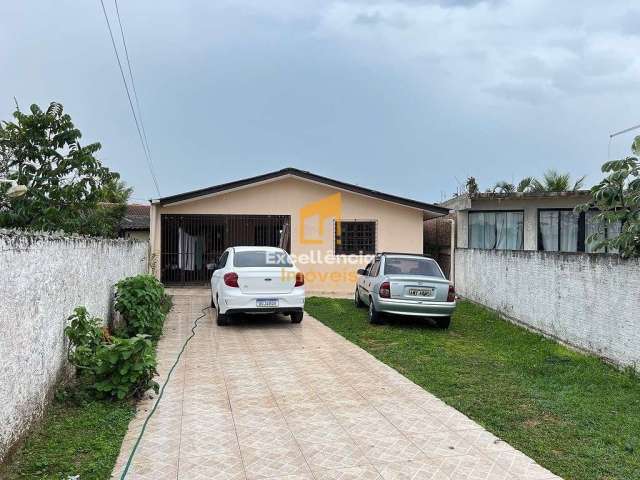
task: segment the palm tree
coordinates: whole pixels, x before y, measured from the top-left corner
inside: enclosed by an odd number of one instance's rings
[[[580,177],[571,187],[571,177],[569,173],[561,174],[554,169],[550,169],[545,172],[541,180],[531,177],[524,177],[517,185],[504,181],[500,181],[495,184],[492,189],[487,189],[488,192],[509,193],[520,192],[518,193],[535,192],[552,192],[575,191],[582,188],[586,176]]]
[[[524,177],[518,184],[515,191],[523,193],[525,192],[529,192],[533,190],[533,184],[536,178],[532,177]]]
[[[504,181],[499,181],[494,185],[493,190],[494,193],[498,192],[499,193],[512,193],[516,191],[516,187],[511,183]]]
[[[581,188],[585,180],[585,176],[580,177],[571,188],[571,177],[569,173],[562,174],[553,169],[548,169],[543,175],[542,180],[532,179],[530,185],[530,191],[539,192],[554,192],[575,191]]]

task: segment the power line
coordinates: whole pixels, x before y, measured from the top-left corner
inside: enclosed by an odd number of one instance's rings
[[[131,81],[131,84],[134,98],[138,112],[138,116],[143,135],[147,150],[150,156],[151,153],[144,125],[142,114],[142,109],[141,109],[133,75],[132,70],[130,59],[128,54],[128,50],[126,42],[122,24],[117,0],[114,0],[115,9],[124,48],[125,56]]]
[[[103,0],[100,1],[108,29],[111,41],[114,51],[125,88],[128,100],[134,120],[140,141],[147,161],[148,167],[154,183],[157,194],[161,197],[159,186],[153,167],[151,157],[144,140],[132,100],[128,85],[126,81],[126,77],[124,72],[109,20]]]

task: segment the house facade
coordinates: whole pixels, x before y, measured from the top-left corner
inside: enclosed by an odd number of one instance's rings
[[[609,237],[619,234],[619,226],[609,226],[605,229],[593,220],[597,212],[575,213],[574,208],[578,205],[589,202],[591,198],[590,191],[571,191],[565,192],[492,193],[464,194],[440,204],[456,212],[456,248],[465,248],[507,250],[531,250],[559,252],[612,253],[600,251],[596,252],[587,239],[592,234],[601,229]]]
[[[387,194],[292,168],[279,171],[186,193],[158,199],[152,202],[150,219],[151,249],[155,273],[166,284],[208,284],[214,264],[225,249],[231,246],[281,246],[289,252],[305,275],[305,282],[309,292],[348,294],[353,292],[357,269],[363,267],[377,251],[423,253],[423,220],[447,214],[447,208]]]

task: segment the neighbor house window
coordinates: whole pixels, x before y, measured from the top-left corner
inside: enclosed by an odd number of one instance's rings
[[[584,213],[577,213],[570,209],[540,209],[538,219],[538,249],[546,251],[604,253],[605,249],[594,249],[594,243],[588,241],[589,236],[599,231],[603,233],[606,238],[615,238],[620,232],[620,223],[605,226],[593,219],[598,211],[591,211]],[[608,253],[618,253],[612,248]]]
[[[552,251],[571,252],[584,251],[584,225],[580,215],[572,210],[539,210],[539,250]]]
[[[477,212],[469,212],[469,248],[512,250],[523,250],[524,229],[523,227],[524,219],[524,215],[523,211],[489,211]]]
[[[618,253],[617,249],[607,247],[606,248],[595,249],[595,242],[588,242],[588,238],[593,234],[600,232],[603,236],[600,238],[613,239],[618,237],[621,231],[621,223],[619,222],[605,225],[594,218],[599,212],[594,210],[592,210],[585,213],[585,251],[589,253]]]
[[[372,254],[376,253],[376,223],[372,221],[337,221],[335,225],[335,254]]]

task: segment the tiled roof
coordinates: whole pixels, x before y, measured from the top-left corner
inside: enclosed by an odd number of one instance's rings
[[[127,206],[127,211],[120,225],[121,230],[149,230],[150,226],[150,205],[131,204]]]

